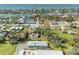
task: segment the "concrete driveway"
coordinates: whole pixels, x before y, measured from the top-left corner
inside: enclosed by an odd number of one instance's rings
[[[19,55],[19,53],[20,51],[25,49],[26,47],[27,49],[27,44],[26,43],[28,42],[22,42],[20,43],[19,43],[16,49],[16,53],[15,51],[14,55]]]

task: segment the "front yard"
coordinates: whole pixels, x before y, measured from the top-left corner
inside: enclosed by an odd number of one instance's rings
[[[17,45],[11,45],[7,40],[6,43],[2,44],[0,44],[0,55],[11,55],[15,52]]]

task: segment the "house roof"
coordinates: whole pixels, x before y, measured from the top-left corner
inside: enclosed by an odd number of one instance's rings
[[[72,23],[76,23],[79,24],[79,20],[75,20],[77,21],[72,21]]]
[[[20,23],[24,23],[24,18],[21,18],[19,19]]]
[[[70,34],[72,33],[76,34],[76,32],[72,30],[70,30],[66,31]]]
[[[48,46],[48,45],[47,41],[28,41],[27,44],[29,46]]]
[[[7,32],[0,32],[0,36],[2,37],[6,35]]]
[[[58,26],[67,25],[67,22],[59,21],[54,21],[53,20],[52,25]]]
[[[60,50],[25,50],[26,51],[26,55],[63,55],[63,52]],[[23,52],[24,50],[21,50],[19,53],[19,55],[23,55]],[[27,53],[30,52],[30,54]]]
[[[23,29],[23,27],[12,27],[9,29]]]
[[[36,20],[34,19],[28,19],[27,22],[29,24],[36,24]]]

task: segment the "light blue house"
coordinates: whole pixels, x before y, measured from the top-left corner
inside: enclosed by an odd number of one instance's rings
[[[50,46],[48,46],[48,42],[46,41],[29,41],[28,40],[27,45],[29,48],[35,48],[42,49],[46,49]]]

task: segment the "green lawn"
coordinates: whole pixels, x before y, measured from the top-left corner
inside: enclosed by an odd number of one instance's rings
[[[8,42],[5,43],[7,44],[0,44],[0,55],[10,55],[14,53],[16,49],[17,45],[12,45]]]

